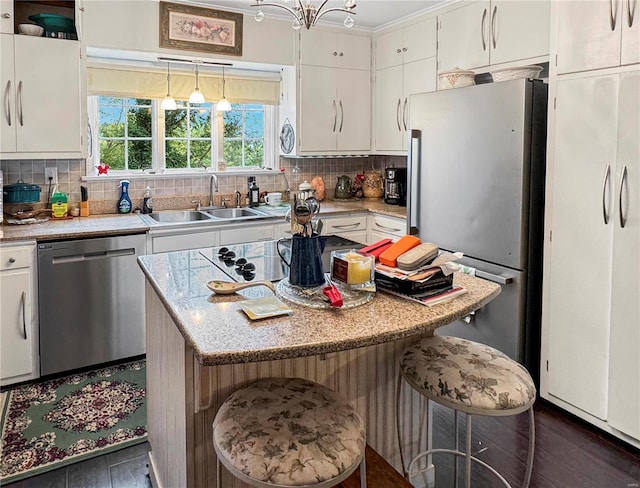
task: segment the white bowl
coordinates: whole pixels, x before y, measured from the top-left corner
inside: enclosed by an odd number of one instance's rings
[[[457,69],[441,72],[438,76],[438,89],[440,90],[464,87],[475,85],[475,71]]]
[[[538,78],[543,69],[542,67],[535,65],[528,65],[530,66],[525,66],[513,68],[506,68],[493,71],[490,72],[494,82],[518,79],[523,78]]]
[[[18,27],[19,33],[28,35],[33,36],[41,36],[44,32],[44,28],[40,26],[33,24],[19,24]]]

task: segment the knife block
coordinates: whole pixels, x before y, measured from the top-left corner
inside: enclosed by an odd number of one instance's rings
[[[89,201],[81,201],[80,204],[80,216],[82,217],[86,217],[90,215],[89,206]]]

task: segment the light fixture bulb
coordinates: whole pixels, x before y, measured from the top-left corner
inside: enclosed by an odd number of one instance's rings
[[[170,66],[167,62],[167,94],[161,103],[161,110],[176,110],[177,106],[176,102],[170,93],[170,82],[171,78],[170,73]]]
[[[346,9],[350,9],[355,7],[356,3],[355,0],[345,0],[344,2],[344,6]]]
[[[161,105],[161,109],[166,110],[174,110],[178,107],[177,106],[175,99],[169,95],[162,100]]]
[[[200,104],[205,103],[205,99],[203,94],[199,88],[199,69],[196,63],[195,72],[195,87],[191,94],[189,98],[189,103],[194,104]]]
[[[220,112],[224,112],[232,110],[231,109],[231,105],[229,101],[225,98],[224,97],[216,103],[216,110]]]
[[[193,90],[193,91],[190,95],[189,99],[189,103],[194,104],[200,104],[205,103],[205,98],[202,92],[197,88]]]
[[[265,16],[264,12],[260,9],[259,9],[255,15],[255,17],[254,17],[256,22],[261,22],[264,20]]]
[[[295,19],[292,24],[292,28],[295,30],[300,30],[302,26],[302,24],[296,19]]]
[[[345,18],[344,22],[344,26],[347,28],[349,28],[353,27],[354,23],[354,22],[353,18],[349,15]]]

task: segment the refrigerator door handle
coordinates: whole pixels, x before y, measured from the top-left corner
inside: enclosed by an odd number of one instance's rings
[[[484,271],[476,269],[475,276],[477,277],[503,285],[509,284],[513,282],[513,277],[505,277]]]
[[[417,202],[418,192],[419,172],[422,165],[420,160],[421,158],[421,153],[422,131],[414,129],[412,129],[410,134],[409,151],[407,161],[407,234],[412,235],[418,235],[419,231],[417,224],[417,219],[413,209],[414,197],[414,192],[416,193],[415,200]],[[413,173],[415,168],[416,174]]]

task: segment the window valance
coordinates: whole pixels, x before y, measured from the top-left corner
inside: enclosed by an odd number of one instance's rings
[[[136,98],[164,98],[167,93],[167,76],[166,72],[137,69],[105,67],[88,67],[87,80],[88,95],[103,95]],[[243,78],[227,75],[225,77],[226,81],[225,94],[231,103],[253,103],[275,105],[279,103],[279,79],[265,79]],[[178,100],[187,100],[195,85],[195,75],[181,72],[175,72],[172,68],[171,77],[171,95]],[[201,70],[199,77],[199,86],[204,95],[207,102],[214,102],[222,98],[222,74],[210,74]]]

